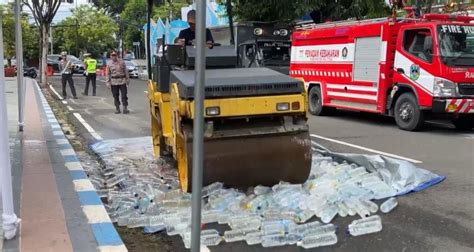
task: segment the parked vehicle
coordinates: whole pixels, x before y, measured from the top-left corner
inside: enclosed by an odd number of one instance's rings
[[[84,73],[85,69],[85,64],[79,59],[76,56],[72,55],[67,55],[68,61],[69,59],[74,66],[73,73],[82,74]],[[48,66],[51,63],[55,72],[59,72],[59,67],[58,67],[55,65],[59,63],[59,60],[61,56],[60,54],[51,54],[47,56],[48,60]]]
[[[315,115],[326,115],[336,108],[371,112],[393,116],[400,129],[412,131],[422,129],[426,117],[450,117],[458,129],[472,129],[474,125],[474,23],[474,17],[437,14],[427,14],[420,18],[386,18],[369,20],[300,25],[293,34],[290,71],[291,76],[304,80],[309,98],[309,112]]]
[[[127,68],[128,69],[130,78],[138,78],[139,73],[138,70],[138,65],[131,61],[126,60],[124,61]]]

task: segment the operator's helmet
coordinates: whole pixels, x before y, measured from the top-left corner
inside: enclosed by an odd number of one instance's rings
[[[66,51],[62,51],[64,52],[61,52],[61,56],[67,56],[67,52]]]

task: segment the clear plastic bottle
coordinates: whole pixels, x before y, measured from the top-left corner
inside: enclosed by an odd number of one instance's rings
[[[223,183],[219,182],[215,182],[211,184],[202,188],[202,196],[203,198],[215,193],[221,189],[223,188]]]
[[[377,212],[379,208],[378,205],[373,202],[369,200],[361,200],[361,201],[372,214],[376,213]]]
[[[271,235],[265,235],[261,237],[261,243],[263,247],[269,247],[282,246],[286,245],[286,236],[283,234],[275,234]]]
[[[248,245],[253,245],[261,243],[262,239],[262,232],[258,230],[253,231],[255,232],[250,232],[246,234],[245,235],[245,240]]]
[[[205,210],[202,212],[202,216],[201,223],[204,224],[213,223],[218,221],[219,218],[222,213],[222,211],[220,210]]]
[[[242,230],[228,230],[224,232],[224,238],[225,242],[233,242],[240,241],[245,239],[245,232]]]
[[[134,217],[132,217],[128,219],[127,227],[129,228],[144,227],[148,225],[149,223],[149,217],[144,215],[140,216]]]
[[[327,225],[323,225],[311,227],[306,229],[303,233],[304,236],[308,236],[310,235],[314,236],[321,235],[329,233],[335,233],[337,229],[337,227],[333,224],[325,224]]]
[[[393,210],[398,204],[397,199],[393,197],[391,198],[390,198],[383,203],[381,204],[380,209],[383,213],[387,213]]]
[[[304,237],[301,241],[297,243],[297,245],[306,249],[314,248],[318,247],[327,246],[333,245],[337,243],[337,237],[335,233],[326,233],[328,234],[318,235],[313,235]]]
[[[303,235],[309,231],[310,230],[323,225],[318,221],[313,221],[315,222],[304,223],[306,224],[295,225],[291,225],[288,230],[288,233],[298,235]]]
[[[298,212],[295,219],[297,223],[304,223],[311,219],[314,215],[314,212],[312,211],[307,210],[303,210],[299,212]]]
[[[330,223],[335,216],[336,216],[338,212],[338,208],[336,206],[332,205],[330,205],[321,212],[321,217],[320,217],[322,222],[325,223]]]
[[[380,221],[381,223],[381,217],[378,215],[372,215],[372,216],[365,218],[355,220],[348,226],[351,227],[351,226],[359,223],[375,221]]]
[[[268,193],[272,191],[272,188],[266,186],[258,185],[254,188],[254,194],[257,195],[263,195]]]
[[[348,228],[348,232],[353,236],[358,236],[367,234],[372,233],[380,232],[382,229],[382,224],[380,219],[376,219],[376,220],[369,221],[365,221],[354,224],[351,224]]]
[[[286,230],[285,223],[282,221],[273,221],[271,222],[264,222],[261,227],[263,234],[267,236],[270,235],[278,235],[285,234]]]
[[[205,246],[216,246],[223,240],[221,236],[219,234],[217,230],[203,230],[201,233],[201,244]]]

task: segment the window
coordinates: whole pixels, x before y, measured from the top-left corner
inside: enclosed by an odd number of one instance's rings
[[[432,63],[433,45],[433,38],[430,29],[415,29],[413,30],[405,30],[404,35],[403,47],[405,51],[416,57],[428,62]]]
[[[448,25],[439,25],[437,30],[438,34],[438,41],[440,52],[441,60],[446,64],[450,66],[466,66],[470,67],[474,66],[474,25],[465,25],[452,24]]]

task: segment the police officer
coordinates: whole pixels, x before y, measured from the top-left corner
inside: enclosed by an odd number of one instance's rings
[[[116,110],[115,114],[121,114],[120,107],[120,94],[121,96],[121,100],[123,107],[123,114],[129,114],[128,105],[127,88],[129,84],[129,75],[128,70],[124,62],[118,59],[117,54],[114,50],[111,54],[111,60],[107,67],[108,69],[107,84],[106,82],[107,87],[111,89],[114,99]]]
[[[72,77],[73,73],[73,67],[74,67],[71,61],[67,59],[67,55],[66,51],[61,53],[61,58],[58,65],[59,69],[61,73],[62,81],[62,91],[63,99],[67,98],[66,88],[66,84],[69,83],[72,95],[73,95],[74,99],[77,99],[76,91],[74,86],[74,82]]]
[[[85,71],[86,77],[86,81],[85,88],[83,94],[83,95],[88,96],[89,83],[92,82],[92,95],[96,97],[96,78],[97,60],[93,58],[92,58],[90,53],[85,53],[87,54],[84,54],[85,59],[84,62],[86,66],[86,73]]]

